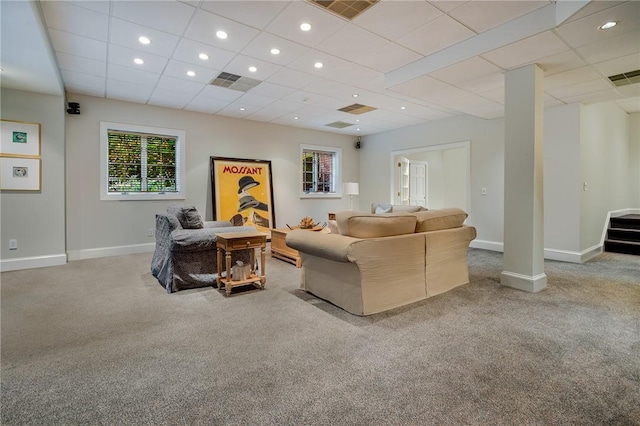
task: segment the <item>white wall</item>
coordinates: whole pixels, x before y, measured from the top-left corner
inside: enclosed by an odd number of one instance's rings
[[[444,179],[445,188],[444,191],[444,207],[459,207],[466,211],[469,209],[467,205],[467,195],[468,169],[465,149],[452,149],[443,151],[444,172],[445,170]]]
[[[0,195],[0,209],[1,223],[0,234],[1,256],[0,269],[5,270],[22,269],[29,267],[57,265],[66,263],[65,242],[65,151],[64,136],[65,104],[63,96],[46,95],[6,89],[0,91],[1,115],[2,119],[41,123],[41,191],[3,191]],[[16,239],[18,243],[18,250],[8,250],[8,239]]]
[[[213,156],[270,160],[272,168],[276,225],[280,227],[297,224],[303,216],[311,216],[318,221],[327,221],[327,212],[348,209],[348,198],[321,200],[299,198],[300,171],[299,144],[308,144],[341,147],[343,155],[343,181],[358,181],[359,171],[358,151],[354,148],[353,137],[349,136],[192,112],[77,95],[69,95],[69,100],[81,103],[82,115],[67,117],[67,200],[68,220],[67,243],[70,259],[120,253],[128,249],[136,251],[152,250],[154,239],[147,236],[147,229],[154,227],[154,213],[164,209],[168,203],[164,201],[101,201],[99,197],[99,121],[106,121],[180,129],[186,130],[187,199],[183,203],[194,205],[210,219],[213,215],[210,203],[210,183],[209,160]],[[356,208],[360,198],[356,196],[353,201]]]
[[[581,167],[582,181],[587,183],[588,190],[582,192],[581,203],[581,250],[585,250],[600,244],[603,230],[608,212],[623,209],[630,208],[629,185],[629,115],[614,102],[608,102],[584,106],[581,118]]]

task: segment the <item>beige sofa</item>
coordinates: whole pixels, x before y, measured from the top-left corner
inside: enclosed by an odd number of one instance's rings
[[[373,214],[348,211],[337,213],[336,218],[340,234],[326,234],[302,230],[290,231],[286,237],[286,245],[299,251],[302,262],[301,288],[356,315],[369,315],[412,303],[447,291],[458,286],[469,282],[467,256],[469,243],[476,237],[476,228],[462,224],[468,215],[462,209],[452,208],[407,213]]]

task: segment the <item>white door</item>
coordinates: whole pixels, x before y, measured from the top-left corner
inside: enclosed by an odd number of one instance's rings
[[[409,182],[410,197],[409,195],[410,205],[417,205],[427,207],[427,168],[428,166],[426,162],[417,161],[413,161],[410,163]]]
[[[396,190],[394,193],[394,204],[405,205],[409,205],[409,175],[410,163],[409,159],[403,157],[399,157],[397,164],[396,173]]]

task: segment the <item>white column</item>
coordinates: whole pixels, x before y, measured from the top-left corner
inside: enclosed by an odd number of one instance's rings
[[[504,258],[501,279],[502,285],[532,292],[537,292],[547,288],[547,278],[544,272],[544,233],[543,148],[544,142],[543,129],[543,71],[535,64],[506,72],[505,78],[505,203],[504,218]]]

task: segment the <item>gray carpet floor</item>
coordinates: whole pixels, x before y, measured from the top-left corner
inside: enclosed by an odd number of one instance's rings
[[[151,253],[77,261],[61,266],[3,273],[1,277],[1,415],[2,425],[194,425],[640,425],[640,257],[605,253],[582,265],[546,261],[549,288],[537,295],[499,286],[502,254],[472,249],[469,254],[471,283],[425,301],[367,317],[355,316],[297,289],[300,269],[270,257],[267,264],[267,289],[237,288],[229,299],[213,287],[167,294],[149,272]]]

